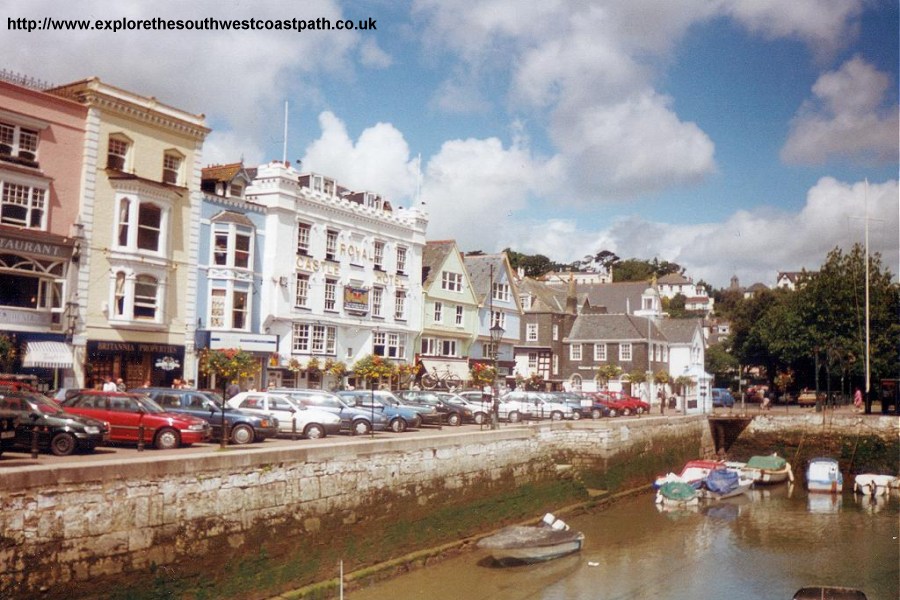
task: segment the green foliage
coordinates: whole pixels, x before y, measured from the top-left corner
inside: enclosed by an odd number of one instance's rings
[[[731,311],[732,335],[729,342],[731,352],[742,364],[760,367],[773,379],[777,373],[793,371],[797,386],[813,387],[816,380],[816,365],[823,369],[818,376],[840,376],[848,382],[863,376],[865,351],[865,251],[858,243],[847,254],[838,247],[831,251],[819,271],[807,274],[796,291],[776,290],[763,293],[727,308]],[[876,381],[897,372],[899,365],[896,349],[900,346],[900,326],[896,314],[900,301],[900,289],[892,280],[892,273],[882,265],[880,254],[869,256],[870,280],[869,284],[871,337],[870,351],[872,380]],[[717,312],[722,308],[717,299]],[[707,350],[707,365],[711,353]]]
[[[705,354],[705,370],[709,373],[713,374],[716,380],[721,383],[732,379],[737,370],[739,365],[737,359],[729,353],[725,347],[721,344],[714,344],[707,348]]]
[[[492,366],[481,363],[475,363],[470,370],[470,377],[474,385],[480,387],[493,384],[497,375],[496,369]]]
[[[516,252],[508,248],[502,252],[506,252],[511,267],[514,271],[521,267],[527,277],[538,277],[546,273],[560,268],[562,266],[552,261],[547,257],[541,254],[533,255],[528,255]]]
[[[606,363],[598,367],[597,372],[597,376],[604,385],[607,385],[610,380],[618,378],[622,374],[623,370],[620,366]]]
[[[213,375],[226,381],[245,379],[256,374],[260,366],[253,355],[237,348],[214,350],[208,348],[201,351],[199,367],[202,374]]]
[[[16,357],[16,347],[11,338],[5,334],[0,334],[0,369],[4,372],[10,372],[13,370],[12,366]]]
[[[633,370],[626,375],[628,381],[635,384],[639,384],[643,383],[647,381],[647,375],[645,371],[639,370]]]
[[[372,381],[377,381],[383,379],[389,379],[394,375],[396,370],[393,363],[380,356],[370,354],[362,358],[354,364],[353,371],[356,377]]]

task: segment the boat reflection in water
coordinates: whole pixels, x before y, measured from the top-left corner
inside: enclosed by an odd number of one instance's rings
[[[822,514],[834,514],[839,513],[842,507],[842,496],[837,494],[830,494],[812,493],[807,496],[808,511],[811,513]]]

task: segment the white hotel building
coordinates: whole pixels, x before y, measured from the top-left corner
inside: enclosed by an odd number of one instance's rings
[[[287,368],[292,359],[305,366],[312,357],[322,365],[328,359],[345,363],[351,370],[355,362],[369,353],[411,363],[422,327],[422,258],[428,215],[417,209],[396,209],[375,193],[349,191],[330,178],[315,174],[301,174],[288,164],[276,161],[260,167],[245,194],[248,200],[267,207],[261,297],[263,319],[262,332],[278,336],[277,352],[268,363],[267,386],[330,387],[339,384],[332,376],[310,377]]]

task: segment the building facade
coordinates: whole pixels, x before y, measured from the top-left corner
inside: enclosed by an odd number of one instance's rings
[[[262,333],[277,336],[277,348],[267,368],[266,379],[268,386],[332,388],[342,384],[339,366],[349,371],[357,360],[372,354],[397,362],[411,362],[422,325],[422,298],[421,273],[427,215],[417,209],[394,209],[389,202],[373,192],[355,192],[343,187],[330,178],[313,173],[301,174],[289,165],[277,161],[259,167],[246,193],[248,200],[265,208],[265,233],[260,290]]]
[[[496,360],[497,374],[502,382],[514,378],[515,366],[514,347],[518,343],[522,317],[522,311],[519,301],[519,292],[506,253],[486,255],[482,254],[464,255],[464,265],[479,302],[477,337],[469,355],[470,366],[476,363],[492,364]],[[492,327],[499,333],[498,344],[494,347]]]
[[[423,295],[423,310],[421,339],[418,349],[421,360],[428,370],[437,369],[439,373],[450,371],[464,381],[470,379],[468,359],[479,333],[479,301],[461,254],[454,241],[428,241],[424,250],[421,275]]]
[[[244,194],[251,181],[251,175],[240,163],[207,167],[202,170],[202,198],[198,255],[196,348],[199,353],[206,349],[215,350],[238,348],[253,355],[257,363],[256,372],[241,383],[248,388],[267,387],[267,369],[278,349],[278,337],[261,330],[264,318],[261,291],[264,285],[263,263],[266,235],[266,212],[263,206],[246,200]],[[222,389],[225,382],[215,380],[198,370],[198,386]]]
[[[7,340],[8,356],[0,356],[0,371],[19,371],[37,377],[43,390],[74,382],[75,374],[71,344],[78,314],[78,298],[75,285],[78,266],[83,250],[83,238],[78,215],[86,108],[72,101],[50,94],[20,78],[0,78],[0,324],[0,333]]]
[[[196,255],[200,209],[200,150],[208,131],[202,115],[195,115],[91,78],[48,90],[52,94],[77,102],[87,109],[81,178],[80,216],[86,242],[81,253],[77,279],[78,325],[74,341],[77,384],[94,387],[106,377],[123,378],[129,388],[144,384],[167,385],[177,378],[193,379],[195,315],[194,303],[185,300],[196,297]]]

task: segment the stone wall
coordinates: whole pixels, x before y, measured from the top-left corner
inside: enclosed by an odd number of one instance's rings
[[[178,456],[152,451],[127,462],[101,461],[0,470],[0,598],[77,597],[130,598],[193,595],[200,597],[261,597],[314,580],[341,557],[356,568],[426,545],[473,534],[505,518],[528,518],[554,505],[584,499],[587,487],[611,488],[648,482],[653,473],[667,471],[689,457],[710,452],[711,438],[703,417],[675,419],[647,418],[545,424],[417,437],[393,436],[325,446],[257,447]],[[560,465],[575,465],[573,478],[560,479]]]

